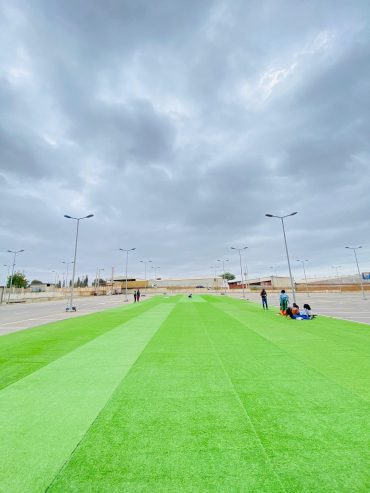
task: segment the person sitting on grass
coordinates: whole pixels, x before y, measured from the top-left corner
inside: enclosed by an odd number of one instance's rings
[[[294,304],[293,305],[292,307],[287,307],[286,314],[287,317],[292,319],[299,320],[312,320],[315,316],[316,315],[308,314],[308,311],[311,311],[306,309],[301,310],[300,311],[298,305]]]
[[[300,311],[299,306],[295,303],[293,303],[293,305],[291,309],[293,315],[299,315]]]
[[[280,295],[280,312],[284,315],[286,315],[286,313],[288,306],[289,298],[284,289],[282,289]]]

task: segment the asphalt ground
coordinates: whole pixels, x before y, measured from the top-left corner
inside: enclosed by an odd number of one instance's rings
[[[65,309],[68,303],[67,299],[62,300],[28,303],[24,303],[4,304],[0,305],[0,335],[9,333],[60,320],[69,319],[83,315],[100,311],[127,303],[124,295],[111,295],[107,296],[82,297],[74,299],[74,304],[77,308],[77,312],[66,312]],[[128,295],[128,303],[133,303],[133,295]],[[141,303],[150,297],[141,297]]]
[[[370,294],[367,295],[367,299],[363,300],[361,292],[351,294],[343,293],[296,293],[297,304],[303,308],[303,304],[308,303],[311,307],[313,313],[316,314],[368,324],[370,324]],[[271,307],[279,307],[279,293],[270,293],[268,296],[268,302]],[[246,298],[252,301],[260,302],[260,293],[246,293]],[[289,296],[290,304],[292,304],[293,300],[291,293],[287,290]],[[241,293],[235,294],[231,293],[232,296],[242,297]]]

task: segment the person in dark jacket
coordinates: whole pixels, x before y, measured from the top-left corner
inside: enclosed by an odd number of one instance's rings
[[[134,303],[136,303],[137,299],[137,293],[135,289],[134,294]]]
[[[263,288],[260,294],[262,302],[263,309],[268,309],[267,297],[267,293],[265,289]]]
[[[140,300],[141,294],[139,289],[138,289],[136,294],[137,298],[137,302],[141,301]]]

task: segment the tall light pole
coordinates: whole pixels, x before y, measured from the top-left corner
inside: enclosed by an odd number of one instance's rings
[[[144,264],[145,282],[144,294],[146,295],[147,293],[147,264],[153,262],[150,260],[140,260],[140,262]]]
[[[65,285],[66,289],[68,286],[68,279],[69,265],[75,263],[72,261],[68,262],[64,261],[60,262],[66,265],[66,270]]]
[[[285,245],[287,260],[289,271],[291,286],[294,304],[296,301],[295,291],[293,279],[291,269],[289,256],[287,243],[285,230],[284,221],[285,218],[292,216],[297,214],[297,212],[294,212],[284,216],[280,216],[271,214],[265,214],[266,217],[272,217],[279,218],[281,221],[283,232]]]
[[[105,270],[103,269],[105,268],[98,268],[98,276],[97,283],[97,287],[100,287],[100,275],[101,271]]]
[[[222,263],[223,269],[223,280],[224,294],[226,294],[225,276],[225,262],[229,261],[229,259],[223,259],[221,260],[217,259],[217,263],[218,262]]]
[[[216,267],[214,266],[210,266],[210,270],[211,268],[214,272],[214,278],[213,287],[216,292],[216,277],[217,279]]]
[[[78,241],[79,225],[80,221],[84,219],[91,218],[95,215],[91,214],[90,214],[89,215],[82,217],[77,218],[68,215],[64,215],[65,218],[75,220],[76,222],[76,230],[75,247],[74,256],[73,267],[72,282],[71,287],[70,300],[69,307],[66,308],[66,311],[76,311],[76,307],[73,306],[73,299],[74,285],[75,273],[76,265],[77,249]]]
[[[136,247],[129,249],[124,249],[120,248],[119,250],[125,252],[126,252],[126,261],[125,270],[126,274],[125,285],[125,302],[128,302],[128,281],[127,277],[128,267],[128,255],[130,251],[132,251],[136,250]]]
[[[9,275],[11,264],[3,264],[3,266],[8,268],[7,271],[6,279],[5,282],[4,286],[6,287],[9,277]]]
[[[302,260],[298,259],[295,261],[302,263],[303,270],[304,274],[305,281],[307,294],[308,298],[310,296],[308,286],[307,280],[305,267],[305,263],[309,261],[309,259]]]
[[[3,267],[8,267],[6,277],[2,294],[0,299],[0,303],[2,303],[5,296],[6,291],[5,291],[7,284],[9,278],[10,264],[3,264]]]
[[[356,250],[363,248],[361,247],[363,246],[353,247],[346,246],[345,248],[348,249],[353,250],[356,262],[358,273],[359,278],[361,286],[362,293],[363,299],[366,299],[365,294],[364,288],[361,275],[360,272],[359,264],[358,262]]]
[[[12,272],[9,286],[8,301],[8,305],[10,302],[10,296],[13,283],[14,270],[16,263],[16,257],[18,253],[24,252],[24,250],[22,248],[21,250],[15,251],[8,250],[8,253],[11,253],[15,256],[13,257]]]
[[[54,287],[56,287],[58,274],[56,270],[52,270],[51,272],[55,274],[54,279]]]
[[[244,280],[243,277],[242,260],[241,253],[242,251],[247,249],[248,247],[246,246],[241,248],[231,247],[231,249],[238,251],[239,255],[240,264],[240,268],[242,287],[242,294],[244,300],[245,298]]]
[[[336,270],[336,276],[338,280],[339,282],[340,280],[340,292],[342,295],[342,291],[343,279],[341,275],[339,275],[339,269],[343,266],[337,265],[331,267]]]
[[[153,270],[154,268],[154,272],[155,288],[157,292],[157,269],[161,269],[160,268],[159,266],[154,267],[153,265],[152,268]]]

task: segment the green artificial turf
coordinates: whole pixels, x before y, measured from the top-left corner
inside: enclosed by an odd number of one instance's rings
[[[206,296],[156,298],[141,305],[124,307],[24,331],[0,338],[0,372],[5,366],[7,386],[0,391],[0,492],[31,492],[306,492],[370,492],[370,328],[364,325],[322,317],[311,321],[293,321],[276,315],[276,310],[262,311],[258,305],[229,298]]]

